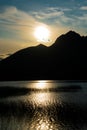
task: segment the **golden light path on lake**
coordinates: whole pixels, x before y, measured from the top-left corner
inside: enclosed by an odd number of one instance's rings
[[[55,108],[56,101],[57,102],[60,104],[61,104],[61,102],[60,95],[55,95],[55,92],[50,92],[49,89],[55,86],[53,86],[54,82],[51,80],[52,81],[48,80],[37,80],[35,81],[30,83],[29,81],[29,84],[26,86],[32,90],[33,88],[33,90],[28,97],[28,94],[24,100],[25,100],[25,103],[27,99],[29,103],[30,100],[31,104],[33,104],[35,111],[35,112],[32,118],[31,122],[29,126],[27,125],[25,126],[31,130],[58,130],[59,128],[59,127],[56,122],[55,115],[54,117],[53,111],[56,111],[53,109],[50,113],[50,115],[48,114],[49,112],[49,108],[52,107],[50,106],[54,104],[54,108]],[[57,101],[56,100],[57,97]]]

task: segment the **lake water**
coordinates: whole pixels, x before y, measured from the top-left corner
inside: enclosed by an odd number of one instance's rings
[[[56,81],[48,80],[50,81],[44,80],[42,81],[40,80],[36,81],[24,81],[4,82],[0,82],[0,130],[87,130],[87,83],[81,82],[74,82]]]

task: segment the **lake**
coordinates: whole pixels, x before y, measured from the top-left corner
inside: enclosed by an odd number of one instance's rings
[[[16,81],[4,82],[0,82],[0,130],[87,130],[87,83],[85,82],[69,82],[53,80],[38,80],[34,81]]]

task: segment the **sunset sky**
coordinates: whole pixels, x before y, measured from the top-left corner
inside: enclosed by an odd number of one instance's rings
[[[46,27],[48,30],[50,34],[48,40],[45,42],[42,43],[48,46],[51,45],[55,41],[57,37],[64,33],[68,32],[69,30],[73,30],[81,34],[82,35],[87,35],[87,0],[0,0],[0,57],[4,57],[15,52],[16,51],[26,47],[33,46],[40,44],[42,41],[38,41],[37,37],[35,37],[35,29],[38,27]]]

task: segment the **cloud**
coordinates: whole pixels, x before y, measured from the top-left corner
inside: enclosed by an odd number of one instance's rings
[[[9,54],[11,53],[7,54],[0,54],[0,61],[7,57],[11,56],[13,53]]]
[[[1,11],[0,12],[0,35],[1,39],[3,36],[3,39],[9,39],[10,39],[10,42],[12,39],[12,46],[13,44],[13,40],[18,42],[17,46],[21,45],[19,43],[20,40],[21,44],[24,43],[25,43],[25,46],[34,45],[35,45],[34,32],[35,27],[41,25],[43,25],[43,23],[42,23],[37,20],[28,12],[28,13],[17,9],[16,7],[12,6],[9,7],[8,5],[7,7],[3,7],[5,8]],[[5,42],[6,42],[6,40],[4,40]],[[9,41],[7,40],[7,41],[7,42]]]
[[[74,21],[75,23],[76,21],[75,22],[76,19],[77,18],[69,13],[73,10],[69,8],[54,7],[49,7],[47,8],[46,8],[43,10],[39,12],[40,11],[36,12],[32,12],[32,16],[33,14],[35,18],[42,21],[48,22],[51,26],[53,25],[57,26],[55,25],[59,25],[62,29],[62,27],[66,27],[67,28],[69,26],[74,25]],[[76,25],[76,22],[75,24]]]
[[[86,21],[87,23],[87,14],[83,14],[83,15],[78,17],[78,19],[84,22]]]
[[[0,54],[0,61],[9,56],[11,55],[5,54]]]
[[[72,9],[67,8],[53,7],[49,7],[47,8],[46,8],[43,10],[35,12],[31,12],[32,16],[34,16],[36,19],[40,21],[44,21],[44,23],[48,23],[51,29],[51,38],[52,44],[56,39],[57,37],[63,33],[68,31],[70,26],[73,22],[73,19],[70,17],[66,16],[66,13],[72,10]]]
[[[5,24],[9,24],[12,25],[10,24],[14,25],[17,24],[15,25],[26,26],[31,26],[31,22],[32,24],[36,21],[35,20],[33,17],[26,13],[17,9],[16,7],[6,7],[3,12],[4,13],[0,13],[0,20],[1,24],[3,21]]]
[[[32,12],[32,15],[36,18],[41,20],[48,19],[53,19],[54,17],[54,19],[64,15],[64,13],[72,10],[73,9],[68,8],[54,7],[47,7],[49,8],[45,8],[44,10],[36,12]]]
[[[63,14],[63,12],[59,11],[60,12],[54,11],[56,12],[46,13],[41,12],[43,13],[35,13],[36,18],[41,19],[48,19],[52,18],[57,17]]]
[[[52,8],[45,8],[44,10],[36,12],[32,12],[33,15],[38,19],[42,19],[43,20],[44,19],[48,19],[58,17],[64,14],[65,13],[58,8],[50,7]]]
[[[81,9],[79,10],[87,10],[87,6],[83,6],[79,8]]]
[[[35,27],[36,26],[40,24],[37,20],[36,22],[36,18],[35,20],[30,14],[17,9],[16,7],[6,7],[2,13],[0,13],[0,28],[2,32],[1,33],[4,31],[4,36],[7,31],[6,37],[8,36],[10,40],[11,38],[13,39],[17,39],[21,41],[27,40],[31,39],[29,40],[32,40],[32,31]],[[9,36],[7,35],[9,34]],[[29,37],[30,35],[30,39]]]
[[[63,11],[63,12],[67,11],[71,11],[73,9],[67,8],[55,7],[49,7],[45,10],[52,11]]]

